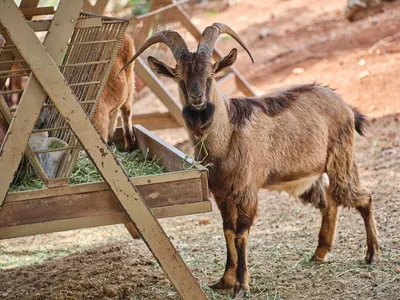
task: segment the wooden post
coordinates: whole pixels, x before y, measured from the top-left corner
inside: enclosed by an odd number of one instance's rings
[[[208,299],[155,218],[115,158],[98,132],[95,128],[68,86],[58,67],[21,14],[13,0],[3,0],[0,4],[0,17],[10,36],[31,68],[34,74],[61,114],[64,117],[94,163],[112,192],[123,208],[129,218],[139,231],[143,239],[183,299]],[[32,101],[32,110],[37,111],[41,106],[41,101]],[[29,119],[36,119],[32,111],[25,116]],[[0,190],[2,194],[8,191]],[[0,166],[8,165],[3,162]],[[25,139],[25,146],[29,140]],[[5,145],[10,144],[9,139]]]

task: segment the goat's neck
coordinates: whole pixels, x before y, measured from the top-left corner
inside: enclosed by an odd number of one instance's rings
[[[210,100],[215,106],[215,113],[210,127],[200,140],[195,138],[193,134],[188,129],[190,137],[195,148],[196,160],[203,160],[206,156],[206,161],[211,162],[216,159],[222,158],[226,156],[233,131],[230,121],[228,105],[228,100],[220,95],[215,86],[215,80],[211,86],[210,95]],[[184,97],[182,93],[180,93],[180,100],[184,106]],[[200,149],[205,146],[206,152]]]

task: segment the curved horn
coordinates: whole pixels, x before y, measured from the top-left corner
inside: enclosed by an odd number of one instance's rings
[[[202,52],[206,53],[209,58],[211,59],[215,43],[219,36],[220,35],[225,33],[230,35],[232,37],[245,49],[254,64],[253,57],[248,49],[242,41],[234,31],[228,26],[224,24],[220,23],[215,23],[211,26],[206,27],[202,34],[197,50],[198,53]]]
[[[182,57],[182,55],[189,52],[188,48],[185,42],[180,34],[174,31],[167,30],[165,31],[161,31],[151,36],[139,49],[135,54],[123,67],[120,72],[121,72],[131,63],[143,52],[149,47],[154,44],[159,43],[164,43],[169,47],[177,61]]]

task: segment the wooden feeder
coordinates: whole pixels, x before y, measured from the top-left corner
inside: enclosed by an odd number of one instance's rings
[[[16,93],[23,93],[16,111],[11,111],[5,106],[4,93],[0,95],[1,111],[10,128],[0,149],[0,239],[66,230],[121,223],[128,224],[135,227],[183,299],[203,299],[207,298],[156,219],[210,211],[211,205],[208,198],[207,179],[207,169],[186,158],[184,154],[164,142],[141,126],[135,126],[134,130],[140,149],[151,157],[158,157],[169,172],[159,175],[128,178],[120,165],[93,125],[90,120],[127,25],[125,20],[102,17],[81,12],[82,0],[61,1],[54,15],[52,8],[36,8],[38,0],[23,0],[19,9],[13,0],[0,1],[0,30],[6,42],[0,49],[0,91],[7,79],[15,75],[11,69],[11,64],[20,63],[29,78],[25,89]],[[58,138],[67,140],[68,146],[57,149],[64,152],[63,161],[54,178],[49,178],[43,171],[36,158],[38,152],[29,147],[29,136],[40,132],[34,129],[38,117],[44,108],[51,111],[43,130]],[[20,162],[26,153],[37,172],[48,184],[48,188],[42,190],[8,193],[8,189]],[[80,149],[84,149],[95,165],[105,182],[71,186],[67,180]],[[31,16],[46,14],[52,16],[50,20],[30,21]],[[36,35],[35,31],[48,31],[43,43]],[[181,171],[184,163],[193,165],[191,170]]]

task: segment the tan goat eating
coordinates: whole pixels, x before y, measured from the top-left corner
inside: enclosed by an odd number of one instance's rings
[[[125,35],[121,46],[119,50],[111,70],[105,87],[96,109],[93,119],[94,124],[105,141],[107,142],[113,137],[117,123],[118,116],[121,111],[125,146],[126,151],[132,151],[134,148],[134,143],[135,141],[133,133],[131,115],[131,108],[133,103],[133,99],[135,87],[135,80],[133,68],[132,64],[124,70],[125,71],[120,73],[120,69],[127,63],[129,58],[133,56],[135,51],[132,39],[127,35]]]
[[[345,103],[338,94],[328,88],[314,84],[299,85],[260,97],[238,98],[227,99],[219,94],[216,87],[215,74],[231,66],[237,58],[237,50],[233,49],[227,56],[213,64],[211,60],[214,46],[220,34],[229,34],[252,56],[234,30],[223,24],[215,23],[204,30],[196,52],[191,53],[183,39],[177,32],[169,31],[158,32],[145,42],[128,64],[138,57],[147,47],[159,42],[168,44],[177,62],[175,69],[152,57],[147,58],[152,70],[158,74],[172,78],[178,83],[181,102],[184,108],[182,112],[193,144],[203,143],[203,148],[194,150],[205,163],[212,165],[209,169],[209,185],[222,216],[227,250],[226,268],[222,278],[210,287],[220,289],[234,289],[235,295],[249,290],[249,272],[246,259],[246,248],[249,232],[257,213],[258,191],[262,188],[287,192],[318,208],[323,213],[317,248],[312,259],[323,262],[333,243],[339,206],[355,207],[364,219],[367,236],[366,262],[371,263],[379,257],[379,248],[371,195],[361,186],[355,162],[354,147],[355,131],[362,135],[367,121],[365,116]]]

